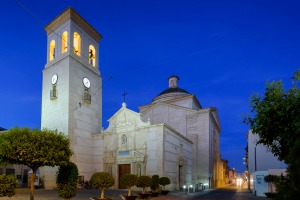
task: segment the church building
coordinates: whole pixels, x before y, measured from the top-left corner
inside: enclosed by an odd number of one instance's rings
[[[195,185],[203,184],[209,187],[217,187],[221,162],[220,155],[220,134],[221,130],[217,107],[203,108],[196,96],[179,87],[179,76],[172,75],[168,80],[168,87],[159,94],[147,105],[140,106],[138,112],[128,109],[125,101],[115,114],[108,119],[109,127],[102,131],[102,97],[102,79],[99,67],[99,44],[102,36],[72,8],[68,8],[45,27],[47,34],[47,62],[43,71],[42,114],[42,121],[41,128],[46,128],[67,134],[71,141],[71,148],[74,153],[71,160],[77,164],[81,180],[89,180],[93,173],[103,171],[111,173],[115,179],[114,189],[125,187],[120,184],[120,178],[125,174],[130,173],[138,175],[156,175],[170,177],[171,183],[167,189],[174,190],[180,189],[185,185]],[[43,180],[46,188],[55,188],[55,174],[58,168],[42,167],[40,176]]]

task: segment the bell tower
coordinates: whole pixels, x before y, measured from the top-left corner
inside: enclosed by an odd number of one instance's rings
[[[94,172],[93,151],[93,144],[92,135],[99,134],[102,126],[102,79],[99,67],[99,44],[102,37],[99,33],[80,16],[76,11],[69,7],[64,11],[45,27],[47,34],[47,62],[43,71],[42,102],[42,107],[41,128],[46,128],[67,134],[71,141],[71,148],[74,153],[71,160],[77,164],[79,171],[79,175],[87,181]],[[55,179],[57,168],[43,167],[41,170],[41,178],[44,180],[46,188],[52,188],[56,186]]]

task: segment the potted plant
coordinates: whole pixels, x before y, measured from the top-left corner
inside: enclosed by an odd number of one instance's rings
[[[139,196],[135,195],[132,195],[131,192],[131,187],[135,186],[137,184],[138,178],[136,175],[132,174],[126,174],[122,176],[120,182],[124,185],[125,185],[128,190],[128,194],[126,195],[121,195],[127,200],[134,200]]]
[[[158,191],[159,185],[159,175],[153,175],[152,177],[152,181],[150,186],[152,195],[150,196],[155,197],[157,196],[161,193]]]
[[[138,176],[138,181],[136,186],[142,188],[142,190],[143,188],[142,193],[139,193],[139,197],[142,199],[147,199],[151,194],[152,193],[147,193],[147,186],[148,188],[151,184],[151,177],[147,176],[140,176],[139,178]]]
[[[105,198],[104,195],[104,191],[105,189],[110,187],[114,185],[114,180],[113,176],[109,173],[105,172],[98,172],[93,174],[90,180],[90,184],[93,188],[97,189],[99,188],[101,189],[101,193],[99,198],[96,199],[111,199],[109,198]]]
[[[267,174],[264,178],[264,181],[267,182],[270,187],[270,192],[266,192],[265,195],[269,198],[275,198],[276,194],[276,192],[273,192],[273,184],[278,180],[278,176],[270,174],[268,176]]]
[[[163,190],[161,192],[162,195],[167,195],[169,192],[169,190],[165,190],[165,186],[170,184],[170,179],[167,177],[162,177],[160,178],[159,179],[159,184],[163,186]]]
[[[68,200],[75,196],[76,196],[77,190],[77,189],[78,169],[76,164],[71,162],[68,162],[66,165],[60,166],[58,171],[57,174],[57,180],[56,180],[58,192],[58,196],[66,200]]]

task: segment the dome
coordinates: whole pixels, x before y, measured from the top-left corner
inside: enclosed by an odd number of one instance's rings
[[[181,88],[178,87],[178,83],[179,77],[174,75],[168,78],[169,84],[169,88],[163,91],[156,96],[152,101],[153,102],[161,101],[165,101],[173,99],[182,98],[180,97],[190,96],[191,94],[185,90]]]

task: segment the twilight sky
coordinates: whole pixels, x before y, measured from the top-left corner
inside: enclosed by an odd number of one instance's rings
[[[46,49],[47,39],[44,27],[69,6],[73,8],[103,36],[100,45],[100,68],[103,79],[103,127],[108,128],[107,120],[121,107],[123,90],[127,92],[126,102],[128,108],[138,112],[138,106],[148,104],[159,93],[168,87],[167,77],[174,74],[180,77],[179,86],[191,93],[195,94],[203,107],[217,107],[221,124],[221,158],[229,160],[229,166],[240,172],[246,170],[242,159],[245,155],[247,125],[242,123],[242,114],[249,113],[249,97],[255,93],[263,94],[266,81],[281,80],[289,87],[292,74],[299,68],[300,56],[300,2],[296,0],[225,0],[85,0],[8,0],[0,4],[0,73],[1,77],[0,92],[0,127],[9,128],[17,126],[23,127],[40,128],[41,114],[42,71],[46,63]]]

